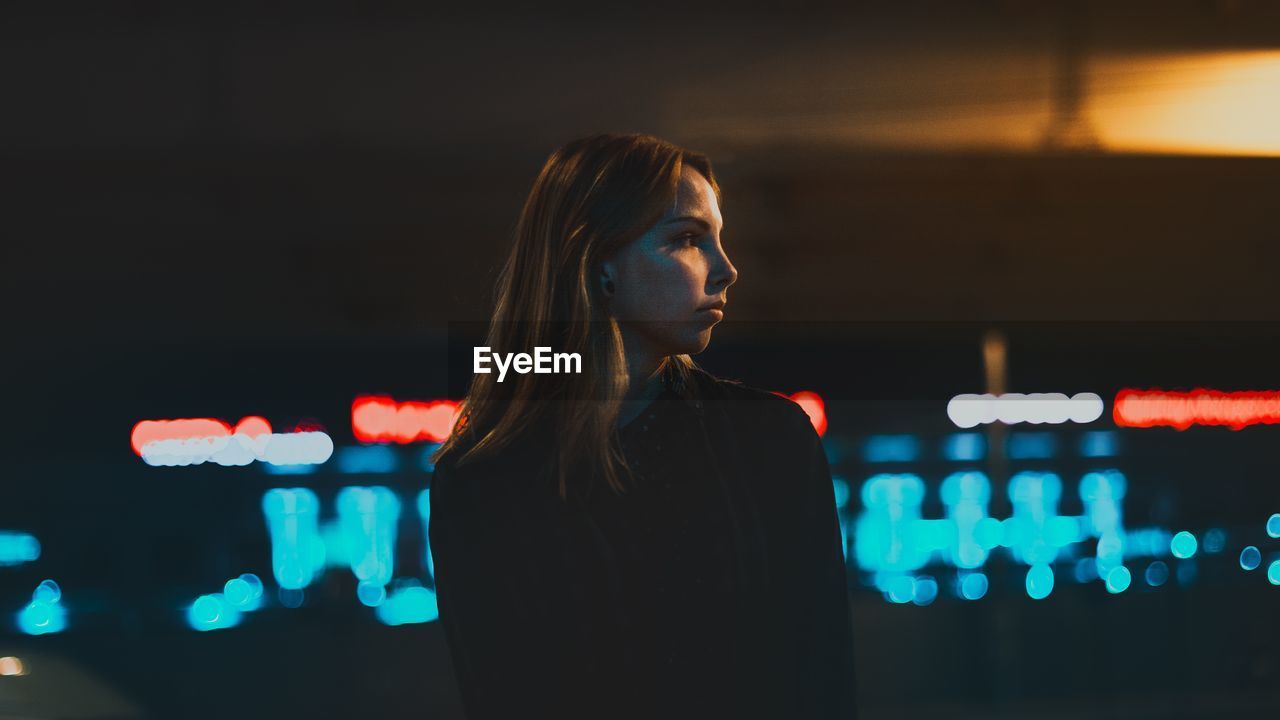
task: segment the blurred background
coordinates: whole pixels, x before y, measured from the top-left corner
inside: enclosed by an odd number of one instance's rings
[[[711,372],[796,397],[823,431],[844,526],[864,717],[1266,717],[1280,704],[1280,494],[1276,485],[1277,231],[1280,170],[1280,5],[1261,1],[1008,2],[852,2],[779,15],[730,4],[429,9],[425,4],[251,3],[7,3],[0,13],[0,158],[4,199],[6,463],[0,481],[0,718],[461,717],[448,651],[435,612],[426,524],[430,449],[450,427],[448,323],[482,320],[523,198],[546,155],[569,138],[604,131],[651,133],[711,154],[724,192],[725,247],[740,272],[725,322],[700,362]],[[1032,400],[994,399],[1005,393],[1062,393]]]

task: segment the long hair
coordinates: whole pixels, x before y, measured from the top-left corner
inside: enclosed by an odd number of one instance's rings
[[[584,473],[588,482],[600,477],[614,492],[625,492],[624,475],[629,475],[615,428],[629,379],[619,324],[610,316],[598,278],[601,263],[656,224],[674,204],[684,164],[703,174],[719,201],[720,191],[709,158],[655,137],[641,134],[602,134],[571,141],[550,155],[533,184],[516,226],[514,241],[496,284],[495,308],[486,339],[492,353],[533,352],[536,347],[549,347],[556,353],[576,353],[582,357],[582,374],[515,374],[499,384],[492,373],[474,375],[452,434],[431,459],[437,464],[451,458],[457,466],[494,454],[537,426],[550,432],[553,469],[563,498],[574,475]],[[688,355],[666,356],[658,372],[686,383],[696,365]]]

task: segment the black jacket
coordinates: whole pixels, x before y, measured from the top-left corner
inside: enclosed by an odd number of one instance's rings
[[[638,488],[618,497],[605,489],[564,501],[540,473],[553,438],[534,435],[497,456],[456,468],[446,459],[432,477],[430,533],[439,606],[467,716],[473,720],[526,717],[670,718],[674,717],[855,718],[853,651],[846,576],[831,477],[821,442],[804,411],[792,400],[694,371],[689,388],[669,382],[662,395],[620,433],[628,463],[637,472]]]

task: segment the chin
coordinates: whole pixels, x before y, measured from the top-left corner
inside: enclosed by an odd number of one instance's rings
[[[673,344],[675,348],[670,354],[677,355],[682,354],[695,355],[704,351],[710,343],[712,332],[710,328],[693,331],[681,338]]]
[[[709,346],[713,328],[703,323],[666,322],[650,324],[644,328],[644,333],[648,340],[654,347],[661,348],[661,354],[666,355],[699,354]]]

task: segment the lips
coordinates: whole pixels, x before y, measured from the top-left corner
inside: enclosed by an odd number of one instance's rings
[[[719,301],[698,308],[697,313],[710,320],[715,323],[722,321],[724,317],[724,313],[723,309],[726,303],[723,301]]]

